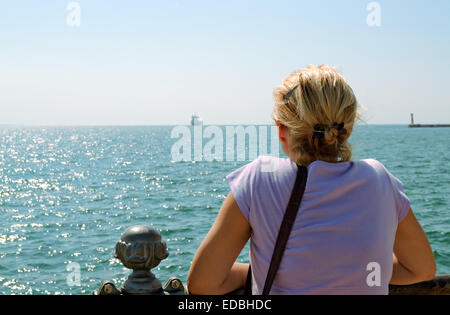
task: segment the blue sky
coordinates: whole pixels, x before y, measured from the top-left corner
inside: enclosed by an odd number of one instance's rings
[[[336,66],[344,75],[354,90],[360,103],[366,107],[365,120],[371,124],[409,123],[409,113],[414,111],[417,122],[450,123],[450,99],[445,93],[450,87],[450,0],[418,1],[377,1],[381,8],[381,27],[371,27],[366,23],[368,1],[352,0],[307,1],[229,0],[172,0],[158,1],[80,0],[81,22],[79,27],[69,27],[66,22],[68,14],[67,5],[73,1],[57,0],[36,1],[0,0],[0,124],[57,125],[126,125],[187,124],[193,111],[200,114],[207,124],[250,124],[271,123],[272,90],[290,72],[310,64],[328,64]]]

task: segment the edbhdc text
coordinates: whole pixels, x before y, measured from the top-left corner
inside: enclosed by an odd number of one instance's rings
[[[220,301],[189,301],[187,298],[185,301],[179,302],[178,306],[178,310],[190,310],[203,311],[207,313],[211,311],[217,310],[221,310],[225,311],[230,310],[272,310],[272,301],[268,299],[269,300],[249,299],[224,299]]]

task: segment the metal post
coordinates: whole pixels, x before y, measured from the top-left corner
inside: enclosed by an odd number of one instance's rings
[[[119,291],[111,281],[105,281],[95,294],[100,295],[137,294],[142,295],[171,295],[169,294],[180,295],[187,294],[187,290],[179,279],[171,277],[164,287],[151,271],[151,269],[159,265],[162,260],[168,257],[169,254],[167,250],[166,243],[162,241],[160,233],[152,227],[137,225],[129,228],[125,231],[116,245],[115,257],[119,259],[125,267],[134,270],[123,284]]]

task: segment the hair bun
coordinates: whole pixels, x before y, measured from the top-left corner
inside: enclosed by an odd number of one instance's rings
[[[327,145],[335,144],[339,135],[339,131],[336,129],[332,127],[330,128],[326,128],[324,135],[324,139]]]

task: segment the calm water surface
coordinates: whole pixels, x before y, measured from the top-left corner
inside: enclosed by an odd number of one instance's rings
[[[224,177],[233,170],[249,162],[172,162],[171,149],[176,140],[170,138],[172,127],[122,127],[0,128],[0,294],[91,294],[103,280],[112,280],[119,284],[130,274],[113,256],[115,244],[124,230],[130,226],[138,224],[152,225],[160,231],[168,246],[170,256],[157,267],[155,273],[163,283],[171,276],[177,276],[185,283],[191,260],[197,248],[213,222],[229,189]],[[359,126],[350,139],[354,149],[354,159],[376,158],[402,181],[416,214],[431,241],[440,274],[450,273],[450,128],[410,129],[405,126]],[[66,269],[73,261],[81,266],[81,286],[69,286],[67,280],[69,273]],[[238,260],[248,262],[248,246]]]

